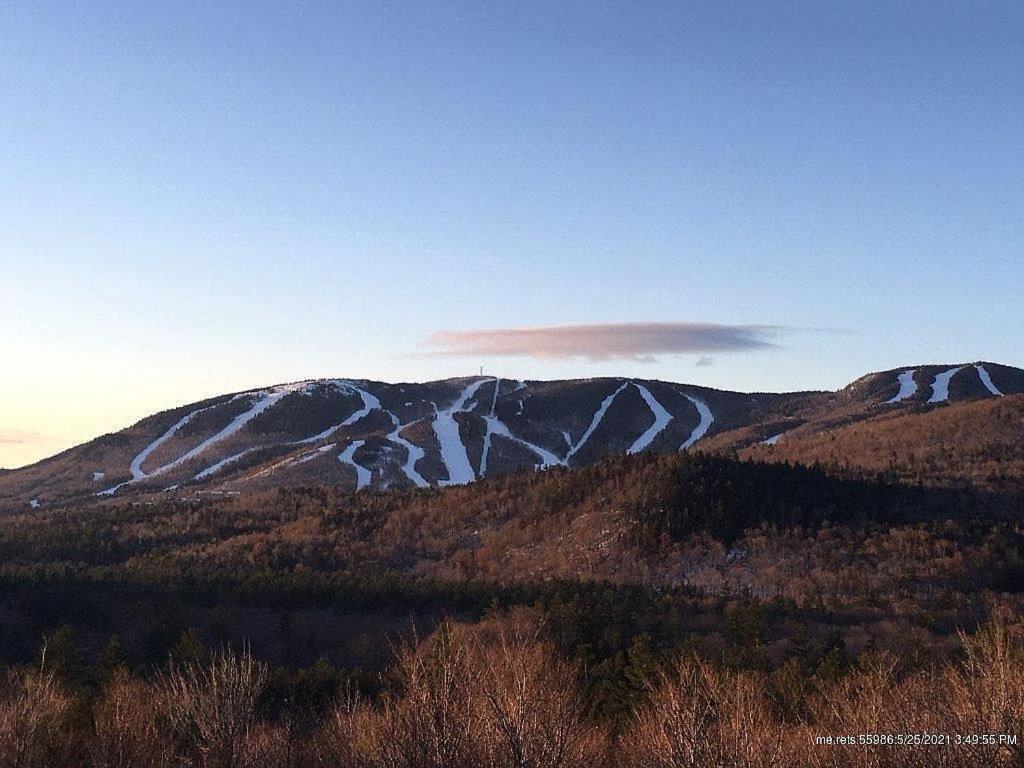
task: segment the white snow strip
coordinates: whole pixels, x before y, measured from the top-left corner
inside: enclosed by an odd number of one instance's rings
[[[153,471],[147,477],[162,474],[200,455],[214,445],[230,437],[236,433],[250,421],[276,404],[286,396],[298,389],[300,385],[286,385],[272,389],[251,405],[248,410],[234,418],[228,425],[218,432],[173,461]]]
[[[480,463],[480,476],[487,476],[487,465],[491,443],[491,439],[493,432],[491,418],[495,417],[496,405],[502,380],[498,377],[495,381],[495,387],[489,414],[485,419],[486,426]]]
[[[362,408],[356,411],[340,423],[330,427],[318,434],[297,442],[296,444],[306,444],[320,441],[331,436],[341,428],[353,425],[374,410],[382,408],[379,399],[362,389],[348,382],[337,381],[336,386],[358,394],[362,400]]]
[[[568,431],[563,430],[562,433],[564,439],[568,447],[571,449],[572,445],[572,441],[571,436]]]
[[[339,461],[349,465],[355,470],[357,477],[357,484],[356,491],[368,486],[372,478],[371,472],[354,461],[354,453],[366,442],[363,440],[355,440],[338,456]]]
[[[897,377],[897,381],[900,387],[899,391],[896,395],[886,402],[886,404],[893,404],[906,399],[914,395],[917,391],[918,387],[914,377],[917,369],[912,369],[900,373]]]
[[[209,406],[189,413],[172,426],[164,433],[144,448],[130,463],[130,471],[134,481],[146,479],[149,475],[142,469],[142,465],[152,452],[172,437],[195,416],[217,406]]]
[[[624,382],[621,386],[603,400],[593,417],[589,426],[580,439],[570,450],[567,454],[564,461],[566,463],[580,450],[600,424],[603,419],[605,414],[618,394],[624,390],[631,382]]]
[[[130,470],[133,476],[131,480],[123,482],[113,487],[97,493],[96,496],[111,495],[124,486],[160,475],[196,457],[213,445],[234,434],[253,418],[274,405],[290,393],[310,387],[307,382],[275,387],[268,391],[258,391],[264,395],[252,405],[249,410],[238,416],[222,430],[193,448],[182,456],[148,473],[142,471],[142,465],[147,457],[158,447],[172,436],[195,416],[200,413],[223,404],[221,403],[194,411],[188,414],[140,452],[131,463]],[[246,392],[233,396],[232,401],[251,396],[257,392]]]
[[[927,403],[938,403],[948,400],[949,394],[949,386],[951,378],[963,367],[961,366],[937,374],[932,385],[932,394]]]
[[[29,501],[29,506],[34,509],[38,508],[41,506],[39,501],[37,499],[33,499]]]
[[[550,451],[542,447],[518,437],[512,434],[504,423],[496,416],[490,415],[485,417],[489,432],[512,441],[534,452],[541,460],[541,468],[547,468],[551,466],[564,465],[566,462]]]
[[[500,387],[500,378],[496,382],[495,390],[489,414],[484,417],[486,426],[484,447],[481,459],[481,477],[487,474],[487,463],[492,435],[499,435],[524,447],[536,454],[541,460],[541,469],[556,465],[560,465],[564,463],[558,456],[544,448],[512,434],[508,428],[495,414],[497,400]],[[563,433],[566,437],[568,444],[572,445],[567,433]],[[515,391],[525,386],[520,381],[520,385]]]
[[[92,478],[93,482],[98,482],[102,480],[105,476],[105,472],[99,471],[94,471],[92,474]]]
[[[646,387],[634,382],[633,383],[654,415],[655,419],[651,426],[637,439],[626,452],[630,454],[635,454],[647,448],[657,435],[666,427],[673,417],[654,397]]]
[[[402,425],[397,416],[389,411],[385,411],[392,421],[394,428],[387,436],[388,440],[405,448],[407,453],[406,463],[401,467],[405,475],[418,487],[428,487],[429,483],[421,476],[415,468],[416,463],[427,455],[423,449],[402,437],[400,433],[403,428],[409,425]]]
[[[765,439],[761,441],[761,444],[771,446],[777,444],[782,437],[783,437],[784,433],[780,433]]]
[[[1002,397],[1004,395],[995,385],[990,376],[989,372],[985,369],[983,365],[977,364],[976,367],[981,381],[988,391],[994,395]]]
[[[682,445],[679,450],[686,450],[693,446],[696,442],[704,436],[714,421],[714,417],[709,407],[701,400],[684,393],[680,393],[690,401],[698,411],[700,418],[698,425],[694,428],[687,440]]]
[[[441,457],[448,473],[448,481],[440,481],[439,485],[453,485],[470,483],[477,478],[470,462],[459,432],[459,424],[453,416],[464,409],[467,402],[483,384],[494,379],[479,379],[466,387],[449,407],[442,411],[437,411],[433,423],[433,428],[439,442]]]
[[[196,480],[201,480],[218,472],[224,467],[238,460],[248,454],[258,449],[258,447],[252,447],[235,454],[222,459],[214,464],[196,474],[193,479]]]
[[[308,452],[297,458],[294,462],[295,465],[300,465],[308,462],[321,456],[335,447],[336,443],[330,443]]]

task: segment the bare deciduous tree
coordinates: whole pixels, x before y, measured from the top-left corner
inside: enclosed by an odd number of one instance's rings
[[[60,722],[69,705],[69,700],[60,689],[52,672],[33,671],[25,672],[9,671],[0,683],[0,764],[6,768],[43,768],[49,764],[59,745],[59,730]]]
[[[214,656],[208,664],[189,663],[176,666],[159,678],[158,684],[163,712],[174,736],[201,768],[245,768],[259,764],[260,754],[248,743],[255,721],[258,701],[267,681],[266,666],[255,660],[247,647],[239,653],[227,648]]]

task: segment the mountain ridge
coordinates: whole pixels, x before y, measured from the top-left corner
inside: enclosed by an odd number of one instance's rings
[[[537,381],[478,376],[390,384],[363,379],[310,379],[220,395],[155,413],[120,431],[109,433],[26,467],[0,472],[0,507],[12,508],[139,493],[234,493],[283,485],[332,484],[357,490],[457,485],[490,475],[555,466],[584,466],[608,454],[692,449],[743,450],[757,444],[773,447],[789,435],[834,429],[894,412],[902,413],[1024,393],[1024,370],[986,361],[958,364],[922,364],[866,374],[837,391],[740,392],[653,379],[615,377]]]

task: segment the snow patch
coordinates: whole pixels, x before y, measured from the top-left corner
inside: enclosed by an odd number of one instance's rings
[[[104,479],[105,475],[105,472],[99,471],[94,471],[92,474],[92,482],[98,482]]]
[[[975,365],[975,366],[979,375],[979,378],[988,391],[993,395],[1001,397],[1005,395],[997,388],[992,380],[988,371],[980,364]]]
[[[951,378],[962,369],[962,365],[940,373],[936,375],[932,385],[932,394],[927,403],[937,403],[947,401],[949,396],[949,386]]]
[[[780,433],[765,439],[761,441],[761,444],[764,445],[772,446],[778,443],[781,438],[783,437],[784,433]]]
[[[655,419],[651,426],[637,439],[626,452],[630,454],[635,454],[647,448],[657,435],[664,430],[673,417],[654,397],[646,387],[634,382],[633,383],[654,415]]]
[[[35,509],[39,508],[41,505],[38,499],[33,499],[29,501],[29,504],[30,508]]]
[[[894,404],[913,396],[918,390],[918,386],[914,378],[917,369],[912,369],[900,373],[897,377],[897,382],[900,388],[897,394],[886,402],[886,404]]]

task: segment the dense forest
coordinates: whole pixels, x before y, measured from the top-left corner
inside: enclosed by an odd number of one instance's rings
[[[628,677],[637,692],[628,708],[614,717],[594,712],[584,681],[588,670],[557,652],[543,624],[531,615],[509,614],[467,626],[445,621],[426,641],[399,645],[372,695],[350,677],[322,665],[295,677],[270,669],[247,650],[224,648],[208,656],[200,643],[181,644],[165,663],[140,674],[128,671],[113,646],[86,672],[64,635],[52,638],[34,668],[8,671],[0,692],[0,763],[18,768],[90,766],[97,768],[199,766],[214,768],[268,767],[465,768],[500,766],[649,768],[687,766],[762,768],[869,766],[1020,766],[1024,757],[1020,728],[1024,707],[1024,646],[1007,613],[1000,611],[973,636],[963,635],[959,657],[910,669],[888,654],[872,651],[848,661],[838,644],[817,656],[800,643],[783,666],[769,672],[707,660],[687,649],[660,659],[639,645],[628,654]]]
[[[110,501],[9,515],[0,519],[0,657],[9,670],[0,715],[0,739],[30,745],[2,765],[566,765],[682,765],[691,753],[705,765],[848,765],[854,753],[885,766],[885,750],[807,749],[812,735],[849,731],[857,717],[891,723],[947,690],[942,711],[921,709],[916,728],[968,728],[1016,733],[1024,710],[1009,688],[982,714],[968,685],[1010,685],[1022,673],[1018,633],[1024,566],[1021,495],[1010,491],[907,485],[887,475],[696,454],[613,456],[590,467],[513,475],[448,489],[349,494],[328,486],[206,498]],[[987,751],[923,750],[920,765],[987,765],[1020,754],[998,746]],[[666,718],[701,718],[702,743],[673,744],[670,760]],[[539,716],[552,706],[573,735],[547,733],[548,717],[509,725],[507,707],[524,717],[526,695]],[[1003,678],[970,683],[964,674],[980,653],[997,654]],[[195,719],[236,706],[237,721],[209,731]],[[230,703],[204,698],[212,689],[230,691]],[[430,732],[436,717],[465,719]],[[431,755],[407,752],[433,743]],[[126,701],[145,703],[127,716]],[[32,734],[14,732],[32,721]]]

